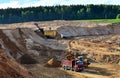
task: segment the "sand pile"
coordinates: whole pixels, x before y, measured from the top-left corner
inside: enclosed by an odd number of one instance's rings
[[[53,58],[49,60],[45,66],[48,67],[60,67],[61,66],[61,62],[56,59],[57,58]]]
[[[27,54],[24,54],[20,59],[20,63],[23,64],[34,64],[38,63],[33,57]]]

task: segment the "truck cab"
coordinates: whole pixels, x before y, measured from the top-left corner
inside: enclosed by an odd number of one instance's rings
[[[90,59],[86,58],[86,57],[82,55],[77,57],[80,61],[83,61],[83,67],[85,68],[89,67],[87,66],[90,65],[91,61],[90,63]]]

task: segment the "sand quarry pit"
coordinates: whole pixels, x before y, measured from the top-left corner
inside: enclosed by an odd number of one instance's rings
[[[55,21],[37,22],[40,27],[46,29],[44,30],[48,30],[51,26],[51,30],[55,30],[59,33],[64,35],[70,38],[64,39],[46,39],[34,32],[37,28],[38,27],[34,26],[34,22],[23,23],[11,24],[1,24],[0,27],[0,50],[1,48],[0,55],[0,77],[3,78],[120,78],[120,74],[119,76],[120,70],[120,25],[118,24],[113,25],[106,23],[99,23],[81,22],[65,21],[61,20],[59,21]],[[67,50],[73,50],[73,52],[76,52],[80,54],[87,54],[87,57],[91,59],[92,64],[86,69],[82,72],[75,72],[67,70],[67,71],[62,69],[59,65],[61,60],[65,57]],[[19,65],[19,70],[14,68]],[[57,60],[50,58],[54,58],[54,56]],[[47,63],[50,65],[45,66],[46,64]],[[13,72],[16,74],[11,74],[11,72]],[[10,70],[12,70],[10,72],[6,72]]]

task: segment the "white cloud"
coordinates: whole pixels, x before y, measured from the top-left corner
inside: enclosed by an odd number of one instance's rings
[[[18,1],[11,1],[13,2],[5,3],[0,4],[0,8],[4,8],[13,7],[14,8],[19,6]]]
[[[6,8],[10,7],[15,8],[25,7],[36,6],[41,6],[39,5],[44,6],[61,5],[69,5],[76,4],[74,5],[79,4],[113,4],[120,5],[120,0],[11,0],[10,2],[6,3],[2,3],[0,4],[0,8]]]

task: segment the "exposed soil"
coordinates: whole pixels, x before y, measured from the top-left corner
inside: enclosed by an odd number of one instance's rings
[[[8,48],[10,53],[15,59],[17,55],[15,54],[19,53],[22,54],[21,49],[20,51],[19,47],[17,47],[15,43],[10,40],[8,36],[6,36],[6,33],[5,35],[1,29],[0,32],[0,37],[3,42],[4,46],[7,47],[7,50]]]
[[[34,75],[30,72],[28,72],[26,68],[22,67],[22,66],[11,59],[5,55],[3,51],[1,49],[0,51],[0,78],[36,78],[35,75]]]
[[[49,60],[45,66],[48,67],[61,67],[61,61],[60,61],[55,58],[53,58]]]
[[[37,29],[34,25],[33,22],[28,23],[8,24],[4,25],[0,25],[0,48],[4,51],[0,51],[0,78],[35,78],[37,77],[33,74],[33,72],[37,74],[40,78],[119,78],[120,69],[120,25],[100,24],[91,23],[85,22],[81,22],[61,21],[47,21],[45,22],[37,22],[39,23],[37,24],[46,30],[48,30],[50,26],[52,30],[56,30],[61,34],[68,36],[68,38],[66,39],[58,39],[60,40],[52,39],[46,39],[33,31]],[[88,58],[90,58],[92,63],[89,67],[82,72],[80,74],[79,72],[67,71],[61,69],[60,65],[60,61],[64,58],[68,51],[72,52],[76,52],[80,54],[86,54]],[[19,64],[20,63],[22,64],[27,67],[27,69]],[[28,72],[29,69],[32,72]],[[52,59],[50,58],[55,58],[56,59]],[[19,63],[16,63],[16,61],[19,62]]]
[[[34,64],[38,63],[33,57],[27,54],[24,54],[20,59],[20,63],[23,64]]]

